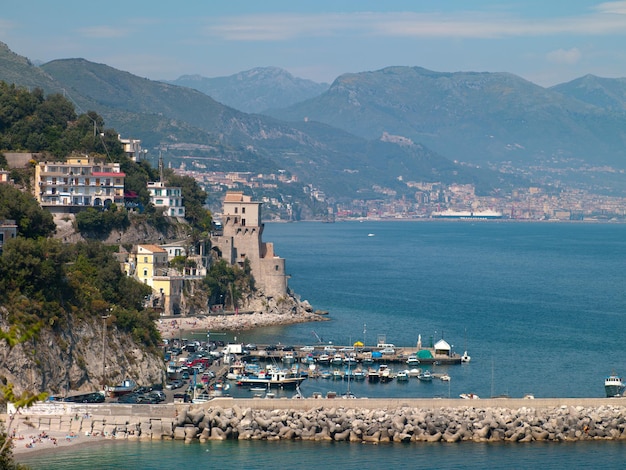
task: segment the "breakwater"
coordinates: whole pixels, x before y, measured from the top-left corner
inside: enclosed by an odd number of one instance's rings
[[[470,400],[382,399],[330,400],[326,399],[278,400],[255,399],[241,400],[224,398],[197,405],[71,405],[63,405],[63,410],[40,406],[19,416],[16,423],[16,435],[37,431],[58,431],[68,434],[101,438],[154,440],[172,439],[190,442],[197,439],[201,441],[234,439],[243,440],[326,440],[374,443],[393,442],[456,442],[463,441],[488,442],[573,441],[595,439],[613,440],[626,439],[626,399],[539,399],[535,400],[505,399]]]

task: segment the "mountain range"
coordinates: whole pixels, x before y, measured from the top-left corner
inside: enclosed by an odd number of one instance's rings
[[[39,86],[47,92],[62,92],[73,100],[79,112],[95,110],[124,137],[139,138],[153,156],[159,152],[175,166],[183,156],[203,157],[209,171],[250,171],[258,173],[286,171],[321,189],[334,199],[380,197],[375,188],[388,188],[400,195],[412,195],[408,181],[476,184],[479,192],[504,191],[519,185],[568,185],[592,191],[626,194],[626,183],[620,175],[626,168],[626,81],[589,76],[550,88],[541,87],[512,74],[467,72],[443,73],[416,67],[388,67],[382,70],[341,75],[330,86],[296,78],[277,68],[257,69],[218,79],[184,76],[170,84],[151,80],[83,59],[59,59],[38,67],[0,43],[0,80],[28,87]],[[247,110],[265,114],[248,114]]]

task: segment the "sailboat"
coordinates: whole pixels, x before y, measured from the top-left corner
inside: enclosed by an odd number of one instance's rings
[[[347,378],[347,390],[341,397],[344,399],[353,399],[358,398],[351,392],[350,388],[350,384],[352,375],[350,368],[350,363],[348,363],[348,369],[346,374]]]

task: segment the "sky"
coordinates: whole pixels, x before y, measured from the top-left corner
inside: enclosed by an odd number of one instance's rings
[[[192,0],[173,2],[138,0],[96,2],[67,0],[61,2],[20,0],[6,1],[0,10],[0,39],[14,52],[36,63],[68,58],[82,58],[154,80],[173,80],[183,75],[197,74],[206,77],[222,77],[257,67],[278,66],[298,77],[329,83],[342,74],[377,70],[389,66],[417,66],[440,72],[472,71],[513,73],[542,86],[551,86],[590,74],[608,78],[626,77],[626,1],[556,0]]]

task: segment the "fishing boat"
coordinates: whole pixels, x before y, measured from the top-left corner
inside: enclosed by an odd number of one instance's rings
[[[367,377],[367,373],[360,368],[358,368],[354,370],[353,375],[354,380],[359,380],[359,381],[363,380]]]
[[[284,370],[272,365],[268,365],[265,369],[261,370],[255,375],[248,375],[243,377],[238,380],[237,384],[244,386],[260,386],[264,385],[268,387],[294,388],[305,380],[307,377],[301,374],[294,373],[293,371]]]
[[[622,381],[620,377],[614,373],[606,377],[604,382],[605,388],[606,397],[617,397],[622,396],[623,392],[624,392],[625,386]]]

